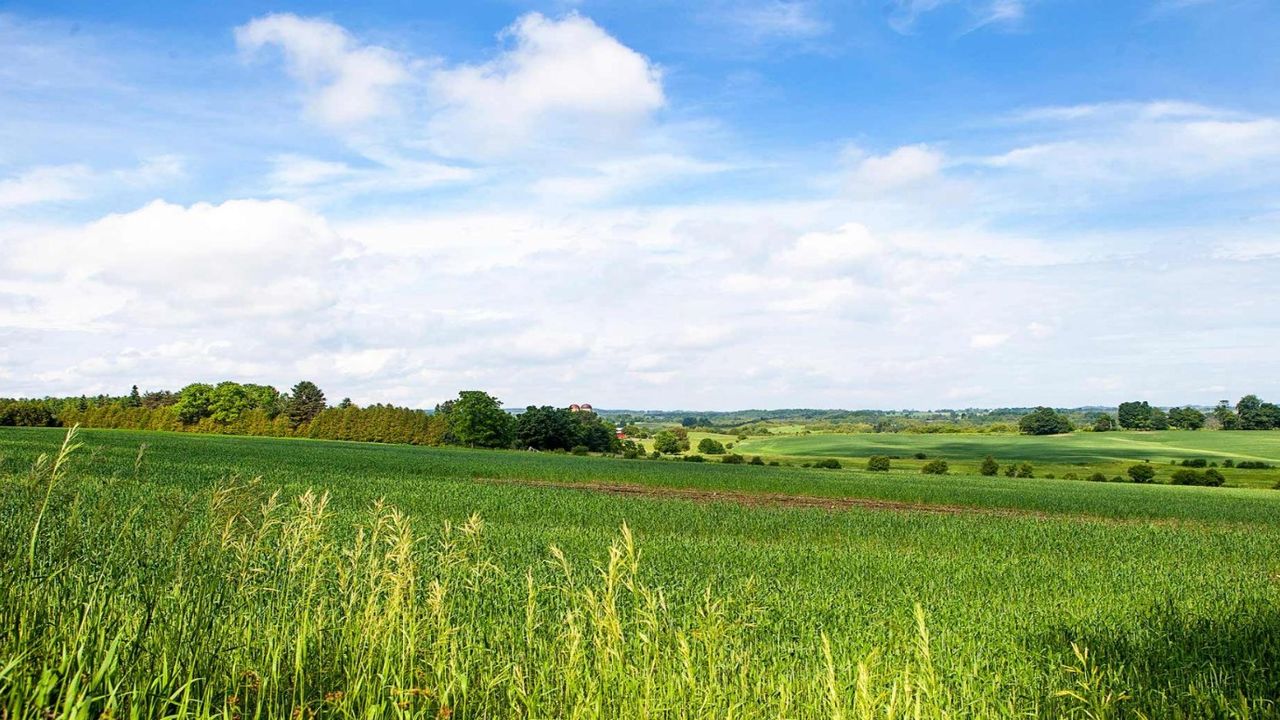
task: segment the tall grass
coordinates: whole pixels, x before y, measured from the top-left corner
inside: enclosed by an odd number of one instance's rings
[[[420,528],[415,517],[376,500],[353,518],[325,491],[284,492],[259,481],[227,481],[196,489],[154,482],[132,451],[108,475],[78,474],[76,462],[38,461],[30,471],[0,481],[0,718],[309,718],[313,717],[608,718],[1277,717],[1271,662],[1278,658],[1275,613],[1258,612],[1201,623],[1172,609],[1141,621],[1144,629],[1061,624],[1076,653],[1043,652],[1048,686],[984,661],[978,630],[958,621],[957,604],[983,602],[976,566],[954,565],[957,576],[938,577],[937,592],[958,594],[948,603],[923,596],[940,614],[915,607],[912,633],[900,647],[856,652],[841,644],[859,633],[838,623],[851,613],[830,581],[825,585],[833,623],[816,628],[784,604],[788,595],[718,587],[695,555],[687,557],[680,571],[704,586],[695,594],[672,592],[671,576],[648,573],[643,547],[625,523],[589,563],[553,545],[518,563],[490,543],[503,529],[486,527],[479,517]],[[1003,525],[1011,564],[1034,557],[1029,542],[1057,525]],[[1117,527],[1091,528],[1084,536],[1147,539],[1210,538],[1198,531]],[[965,519],[930,518],[913,528],[939,530]],[[866,573],[862,593],[882,593]],[[880,541],[896,540],[873,526]]]
[[[333,529],[328,495],[308,491],[289,503],[253,482],[219,487],[163,512],[160,503],[129,507],[112,499],[129,490],[120,484],[65,489],[47,517],[36,484],[5,488],[6,534],[26,523],[37,541],[28,561],[5,554],[0,619],[6,629],[0,648],[0,714],[7,718],[298,717],[942,717],[950,699],[935,678],[921,610],[917,661],[880,675],[872,657],[851,668],[834,661],[828,639],[789,668],[762,663],[741,634],[760,610],[708,591],[690,612],[677,611],[660,590],[639,580],[641,552],[626,525],[599,564],[578,569],[554,546],[547,553],[547,573],[499,567],[487,557],[481,518],[443,527],[431,537],[416,534],[404,513],[377,502],[345,540]],[[512,603],[512,583],[522,588],[522,602]]]

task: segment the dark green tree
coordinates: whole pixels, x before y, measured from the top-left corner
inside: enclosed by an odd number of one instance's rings
[[[1110,414],[1100,414],[1095,420],[1092,428],[1096,432],[1106,432],[1113,431],[1116,425],[1115,421]]]
[[[986,476],[993,476],[999,473],[999,465],[992,455],[987,455],[982,462],[979,470],[981,475]]]
[[[1132,401],[1119,404],[1117,416],[1120,428],[1135,430],[1142,430],[1151,429],[1151,407],[1147,401]]]
[[[663,430],[656,434],[653,439],[655,452],[670,455],[679,454],[682,450],[681,440],[670,430]]]
[[[193,424],[202,419],[210,416],[214,390],[213,386],[203,383],[191,383],[179,391],[177,401],[174,405],[174,411],[179,420],[185,424]]]
[[[471,447],[500,448],[510,446],[514,438],[514,421],[511,415],[501,409],[501,402],[496,398],[482,391],[460,391],[458,398],[452,404],[447,415],[450,432],[459,443]]]
[[[1175,407],[1170,409],[1168,413],[1169,426],[1184,430],[1198,430],[1204,427],[1206,421],[1206,417],[1204,413],[1189,406],[1184,408]]]
[[[885,456],[873,456],[868,459],[866,470],[876,472],[888,472],[891,468],[891,461],[889,457]]]
[[[326,397],[319,387],[312,382],[304,380],[295,385],[291,391],[286,405],[286,409],[291,425],[296,428],[304,423],[310,422],[326,408]]]
[[[725,454],[725,448],[724,444],[712,438],[704,438],[698,442],[698,451],[703,454],[714,455]]]
[[[125,402],[125,406],[131,408],[137,408],[142,406],[142,399],[137,385],[136,384],[132,386],[131,391]]]
[[[1045,435],[1069,433],[1072,429],[1069,419],[1064,415],[1048,407],[1040,406],[1027,415],[1023,416],[1019,422],[1019,429],[1023,434],[1034,435]]]

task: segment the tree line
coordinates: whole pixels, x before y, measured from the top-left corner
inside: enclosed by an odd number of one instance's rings
[[[1258,396],[1251,394],[1241,398],[1233,408],[1228,401],[1222,401],[1208,414],[1192,406],[1170,408],[1166,410],[1153,406],[1148,401],[1132,401],[1119,404],[1115,417],[1108,413],[1098,413],[1087,428],[1095,432],[1107,432],[1119,429],[1134,430],[1199,430],[1209,426],[1225,430],[1280,430],[1280,406],[1261,400]],[[1076,429],[1075,423],[1063,412],[1041,406],[1022,416],[1017,425],[1022,434],[1043,435],[1067,433]]]
[[[503,410],[501,400],[482,391],[460,391],[457,397],[436,406],[432,411],[382,404],[359,406],[347,398],[332,406],[316,383],[303,380],[284,393],[271,386],[227,381],[215,384],[193,383],[175,392],[164,390],[141,393],[135,385],[128,395],[32,399],[0,399],[0,425],[39,427],[73,426],[282,437],[289,437],[423,445],[458,445],[471,447],[602,452],[622,452],[613,427],[593,412],[580,412],[562,408],[530,406],[520,415]]]

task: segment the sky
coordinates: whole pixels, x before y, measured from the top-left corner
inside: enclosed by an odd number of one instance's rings
[[[511,406],[589,402],[599,408],[942,408],[1110,404],[1137,398],[1167,405],[1280,394],[1280,7],[1272,0],[725,0],[277,3],[31,2],[0,2],[0,396],[116,394],[227,379],[287,386],[310,378],[336,399],[430,407],[464,389],[486,389]]]

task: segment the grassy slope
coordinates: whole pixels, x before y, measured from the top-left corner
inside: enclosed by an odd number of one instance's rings
[[[1044,472],[1087,474],[1096,469],[1110,475],[1119,474],[1130,464],[1147,460],[1159,465],[1188,458],[1204,458],[1208,460],[1243,459],[1260,460],[1280,465],[1280,432],[1195,432],[1164,431],[1154,432],[1075,433],[1061,436],[1033,437],[1003,434],[815,434],[798,436],[753,438],[739,442],[735,449],[741,453],[771,456],[865,458],[871,455],[897,455],[907,459],[917,452],[959,463],[968,470],[989,453],[1001,461],[1025,461],[1033,463]],[[1280,478],[1280,471],[1252,471],[1224,470],[1229,483],[1245,486],[1268,487]]]
[[[346,487],[354,476],[399,494],[412,484],[473,478],[630,484],[726,491],[768,492],[1091,515],[1112,518],[1173,519],[1207,522],[1261,522],[1280,525],[1280,491],[1235,488],[1191,488],[1156,485],[1100,484],[1061,480],[966,476],[925,476],[907,470],[884,474],[845,470],[835,471],[640,460],[636,461],[523,452],[433,448],[319,441],[210,436],[114,430],[88,430],[81,433],[95,450],[78,461],[107,468],[131,468],[140,443],[149,444],[148,461],[158,481],[203,487],[234,474],[246,479],[261,475],[277,483]],[[0,429],[0,471],[21,472],[39,452],[50,448],[61,436],[62,430]]]
[[[1280,617],[1260,610],[1279,606],[1280,493],[959,477],[877,476],[857,473],[611,460],[530,454],[90,430],[72,471],[79,476],[120,477],[122,498],[151,486],[189,493],[232,475],[261,476],[290,495],[312,486],[332,492],[339,517],[349,519],[379,496],[406,510],[422,530],[478,512],[490,523],[489,540],[502,566],[545,568],[548,545],[560,545],[577,564],[597,557],[625,520],[635,531],[644,555],[645,578],[663,588],[677,608],[696,603],[708,583],[727,596],[746,598],[766,609],[748,634],[761,667],[792,666],[799,672],[814,672],[816,635],[827,632],[842,668],[877,646],[890,668],[911,650],[911,604],[921,601],[931,621],[942,678],[964,696],[1012,699],[1044,708],[1052,691],[1071,682],[1061,671],[1073,640],[1091,646],[1111,667],[1124,668],[1113,682],[1153,705],[1156,692],[1167,692],[1172,704],[1190,707],[1181,694],[1193,683],[1211,695],[1274,695],[1280,688],[1263,670],[1280,662],[1280,646],[1257,638],[1280,637]],[[827,512],[628,498],[593,493],[473,482],[474,477],[596,481],[817,493],[1093,513],[1113,517],[1194,519],[1195,526],[871,511]],[[57,431],[2,430],[0,475],[21,473],[37,452],[52,450],[60,436]],[[141,442],[149,444],[140,476],[134,479],[134,458]],[[519,607],[521,572],[512,573],[511,603]]]

